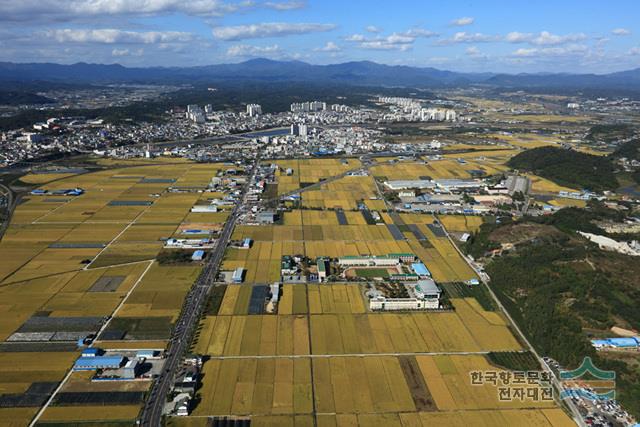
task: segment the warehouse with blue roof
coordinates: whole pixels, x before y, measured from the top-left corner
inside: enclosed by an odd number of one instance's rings
[[[613,338],[597,339],[591,340],[592,345],[597,349],[608,348],[634,348],[632,349],[640,348],[640,337],[621,337],[619,338]]]
[[[116,369],[120,368],[123,364],[126,359],[122,356],[91,356],[87,357],[81,357],[77,359],[73,367],[73,371],[90,371],[100,369]]]

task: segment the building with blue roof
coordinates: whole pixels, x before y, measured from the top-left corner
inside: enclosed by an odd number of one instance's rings
[[[102,355],[102,350],[98,348],[92,347],[83,350],[81,354],[81,357],[94,357]]]
[[[191,261],[199,261],[203,260],[205,253],[205,251],[203,250],[196,250],[192,255],[191,259],[193,260]]]
[[[77,359],[73,367],[73,371],[90,371],[100,369],[116,369],[120,368],[123,364],[125,359],[123,356],[93,356],[89,357],[81,357]]]
[[[640,337],[621,337],[617,338],[613,338],[597,339],[591,340],[592,345],[597,349],[608,348],[636,348],[640,347]]]

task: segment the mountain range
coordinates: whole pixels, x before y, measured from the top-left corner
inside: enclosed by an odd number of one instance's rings
[[[179,83],[241,81],[285,82],[289,81],[374,86],[407,86],[420,88],[475,85],[484,85],[496,87],[531,88],[541,87],[550,88],[583,88],[640,90],[640,68],[608,74],[579,74],[557,73],[531,74],[469,73],[449,71],[428,67],[394,66],[367,61],[348,62],[328,65],[314,65],[299,61],[277,61],[266,59],[253,59],[241,63],[186,67],[127,67],[117,64],[110,65],[79,63],[68,65],[49,63],[20,63],[0,62],[0,82],[70,82],[90,84],[119,83]]]

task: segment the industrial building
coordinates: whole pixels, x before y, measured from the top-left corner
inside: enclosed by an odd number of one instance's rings
[[[445,191],[476,190],[479,189],[485,185],[483,181],[475,179],[439,179],[434,181],[438,189]]]
[[[235,283],[242,283],[243,281],[244,272],[244,268],[240,267],[238,267],[234,272],[232,276],[232,281]]]
[[[191,261],[202,261],[205,255],[205,251],[203,250],[196,250],[192,255],[191,259],[193,260]]]
[[[432,189],[436,186],[434,182],[430,180],[394,180],[392,181],[385,181],[384,185],[390,189],[396,191],[396,190],[419,189]]]
[[[266,211],[258,213],[256,218],[259,223],[266,224],[272,224],[274,223],[276,218],[276,214],[273,212],[269,211]]]
[[[140,371],[141,363],[136,358],[132,360],[128,360],[122,370],[122,379],[133,379],[137,377]]]
[[[123,365],[125,358],[122,356],[92,356],[86,357],[82,356],[74,362],[73,371],[93,371],[99,369],[119,369]]]
[[[242,245],[242,249],[250,249],[252,243],[252,239],[250,238],[245,238],[243,241]]]
[[[597,349],[600,350],[608,348],[613,349],[640,349],[640,337],[618,337],[620,338],[615,338],[597,339],[591,340],[592,345]]]

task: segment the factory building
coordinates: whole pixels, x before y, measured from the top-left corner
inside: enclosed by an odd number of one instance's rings
[[[201,250],[196,250],[192,255],[191,259],[193,260],[191,261],[202,261],[205,255],[205,251]]]
[[[257,218],[256,218],[259,223],[266,224],[272,224],[274,223],[276,218],[276,214],[274,212],[270,211],[265,211],[257,214]]]
[[[232,281],[235,283],[242,283],[243,281],[244,272],[244,268],[240,267],[238,267],[234,272],[232,276]]]
[[[138,375],[140,371],[141,365],[137,359],[133,359],[126,362],[126,363],[122,370],[122,379],[135,379]]]
[[[606,348],[621,349],[640,349],[640,337],[621,337],[619,338],[615,338],[597,339],[591,340],[592,345],[598,350],[601,350]]]
[[[119,369],[124,362],[124,356],[96,356],[82,357],[77,359],[73,367],[73,371],[91,371],[99,369]]]
[[[430,180],[393,180],[391,181],[385,181],[384,185],[390,189],[395,191],[397,190],[420,189],[431,189],[435,188],[435,183]]]

